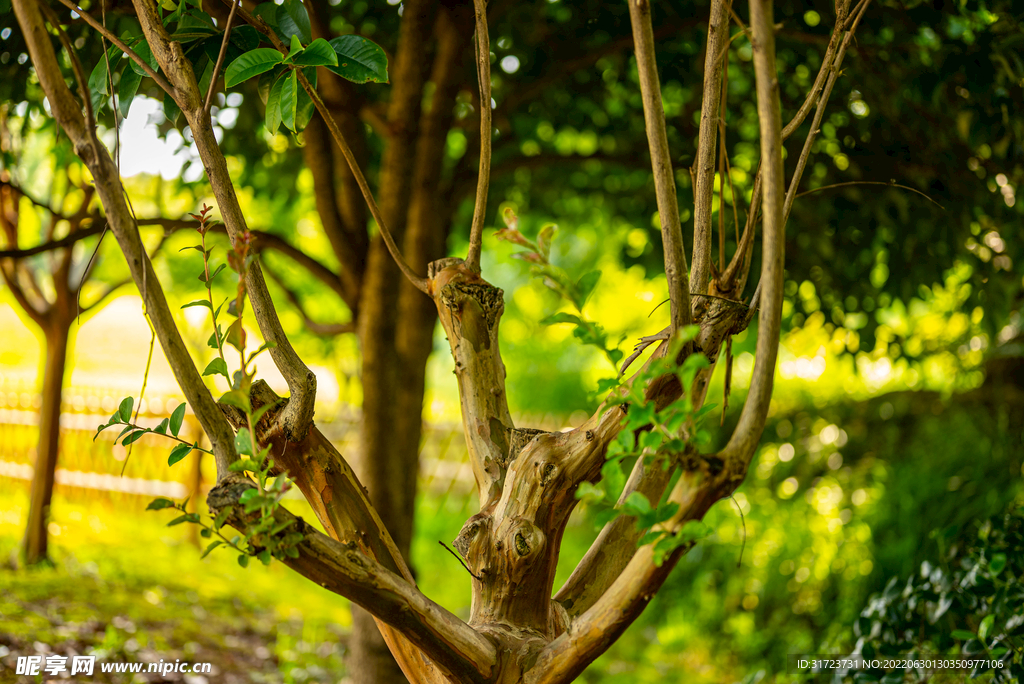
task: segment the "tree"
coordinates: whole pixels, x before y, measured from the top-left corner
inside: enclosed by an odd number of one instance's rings
[[[68,353],[73,344],[72,328],[76,319],[101,305],[123,282],[110,284],[82,306],[79,297],[90,278],[95,263],[93,259],[75,259],[76,233],[103,221],[91,205],[94,195],[93,188],[76,186],[66,168],[62,178],[55,179],[54,186],[65,188],[62,195],[55,194],[46,201],[31,198],[15,183],[6,169],[0,177],[0,223],[8,248],[0,252],[0,273],[19,306],[42,331],[45,342],[38,446],[31,488],[29,511],[22,551],[24,561],[30,565],[48,562],[48,534],[49,510],[59,452],[60,416]],[[29,231],[22,224],[34,225],[39,217],[22,219],[22,212],[44,212],[44,243],[34,248],[19,249],[19,238]],[[42,280],[43,262],[31,260],[32,255],[50,252],[46,281]],[[58,239],[55,232],[66,223],[68,232]]]
[[[279,105],[282,123],[297,131],[314,106],[369,209],[381,236],[351,258],[345,277],[366,269],[360,296],[341,288],[361,312],[381,310],[385,315],[360,319],[365,368],[380,368],[391,358],[374,347],[394,345],[398,359],[407,348],[390,331],[399,311],[421,312],[432,299],[454,355],[468,444],[482,506],[455,541],[474,577],[472,617],[465,623],[421,594],[378,508],[360,485],[348,463],[312,425],[315,378],[295,352],[277,318],[208,110],[230,38],[226,30],[217,57],[199,77],[183,46],[190,27],[177,9],[165,12],[145,0],[132,3],[143,34],[130,47],[85,10],[68,5],[163,89],[190,126],[233,247],[228,261],[240,278],[229,327],[212,335],[221,360],[206,369],[231,381],[232,389],[215,402],[177,333],[161,284],[143,248],[112,159],[97,138],[93,95],[63,22],[45,5],[19,0],[13,4],[36,73],[52,112],[94,177],[97,193],[182,390],[210,439],[219,479],[207,502],[215,516],[211,534],[226,523],[246,535],[226,542],[267,562],[271,556],[372,612],[405,675],[415,681],[569,681],[618,637],[656,592],[680,556],[692,545],[704,512],[741,482],[767,416],[778,344],[783,286],[783,229],[813,140],[854,30],[869,4],[838,3],[837,21],[816,81],[793,120],[782,127],[771,4],[751,2],[749,37],[753,47],[762,161],[744,231],[729,265],[712,261],[712,200],[729,7],[717,0],[711,5],[696,163],[692,268],[687,268],[655,55],[650,6],[643,0],[629,4],[670,294],[670,326],[642,343],[658,347],[640,370],[615,388],[606,402],[580,429],[554,435],[512,425],[497,334],[503,295],[479,274],[490,161],[490,63],[484,3],[476,5],[480,116],[480,168],[467,257],[431,260],[425,243],[437,234],[402,228],[411,172],[382,175],[377,208],[342,125],[318,92],[306,67],[347,65],[345,47],[325,50],[304,27],[306,12],[294,1],[267,20],[233,4],[225,24],[238,17],[273,48],[242,45],[227,70],[229,82],[260,58],[280,71],[269,79],[268,108]],[[699,415],[707,383],[725,339],[748,325],[759,308],[757,355],[752,384],[731,440],[715,453],[700,453]],[[607,501],[611,512],[607,526],[565,586],[551,597],[559,543],[570,513],[581,497]],[[423,81],[419,48],[429,29],[430,3],[409,2],[405,11],[390,108],[419,107]],[[283,401],[252,380],[241,321],[247,299],[291,395]],[[547,262],[550,233],[528,241],[509,214],[503,236],[526,247],[525,258],[581,309],[588,282],[570,282]],[[367,384],[364,408],[401,421],[419,422],[418,403],[408,407],[382,393],[402,369],[383,366],[381,385]],[[285,473],[309,500],[329,535],[317,532],[277,505],[285,478],[267,479]],[[814,110],[810,134],[786,189],[781,144]],[[761,278],[749,305],[743,303],[759,207],[763,216]],[[385,155],[408,165],[412,130],[392,130]],[[364,452],[374,454],[392,424],[366,421]],[[76,102],[57,59],[54,38],[62,44],[82,98]],[[371,466],[368,479],[402,476],[382,459]],[[240,374],[229,374],[223,350],[238,347]],[[575,316],[583,337],[601,343],[596,327]],[[429,215],[431,166],[419,178],[429,190],[419,195]],[[130,424],[130,404],[111,421]],[[625,457],[636,458],[628,480],[622,468]],[[177,435],[173,417],[158,430]],[[399,250],[398,240],[416,260],[410,265]],[[199,223],[203,235],[210,226],[205,209]]]

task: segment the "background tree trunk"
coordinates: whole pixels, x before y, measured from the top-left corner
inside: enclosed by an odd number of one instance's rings
[[[28,518],[23,545],[23,556],[26,564],[32,565],[48,561],[48,522],[59,450],[60,417],[66,361],[70,345],[70,326],[62,320],[44,328],[46,342],[39,438],[31,488]]]

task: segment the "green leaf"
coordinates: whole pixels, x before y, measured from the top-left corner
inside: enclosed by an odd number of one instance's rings
[[[142,437],[150,431],[146,429],[140,429],[127,436],[122,442],[122,446],[127,446],[137,441]]]
[[[184,417],[187,404],[182,403],[172,412],[169,423],[169,427],[170,431],[173,436],[178,436]]]
[[[989,614],[981,622],[978,629],[978,636],[979,640],[984,641],[986,640],[993,625],[995,617],[993,614]]]
[[[225,542],[218,540],[210,543],[201,555],[199,559],[205,558],[210,552],[218,547]]]
[[[295,132],[301,131],[307,125],[312,112],[312,101],[309,96],[298,82],[297,77],[297,72],[293,71],[283,77],[280,97],[281,119],[286,128]]]
[[[149,66],[155,71],[159,72],[159,66],[156,58],[153,54],[145,38],[140,38],[132,47],[133,51]],[[133,59],[129,59],[130,66],[135,72],[141,76],[146,75],[145,70],[137,63]]]
[[[298,37],[299,36],[293,34],[290,39],[290,43],[288,56],[285,59],[286,62],[290,62],[292,57],[296,57],[301,54],[304,49],[302,43]]]
[[[239,498],[239,503],[246,503],[254,498],[260,494],[258,489],[253,488],[247,490],[243,492]]]
[[[368,39],[352,34],[348,34],[331,40],[330,44],[336,52],[338,60],[337,66],[326,67],[331,71],[348,80],[360,84],[368,82],[388,83],[387,58],[382,48]]]
[[[229,88],[268,71],[272,69],[283,60],[283,56],[278,50],[270,48],[257,48],[241,55],[230,64],[225,72],[225,85]]]
[[[153,432],[157,434],[166,435],[167,433],[167,429],[170,421],[166,418],[159,423],[157,427],[153,429]]]
[[[229,471],[234,472],[243,472],[247,471],[252,472],[257,472],[261,469],[259,463],[251,459],[241,459],[230,464]]]
[[[191,307],[202,306],[212,310],[211,303],[207,300],[195,300],[179,307],[182,309],[190,308]]]
[[[261,100],[266,106],[271,88],[278,78],[286,68],[283,64],[277,66],[273,69],[260,75],[257,85],[257,89]]]
[[[198,278],[201,282],[208,283],[212,282],[226,266],[226,264],[222,263],[211,273],[208,278],[207,278],[205,269],[202,273],[201,272]]]
[[[580,278],[576,284],[576,289],[581,297],[577,303],[577,308],[582,309],[588,299],[599,281],[602,271],[596,270],[587,273]]]
[[[233,346],[240,351],[244,351],[246,335],[240,319],[236,319],[228,328],[225,335],[224,341]]]
[[[641,434],[638,446],[641,450],[648,449],[655,451],[661,446],[664,437],[661,433],[655,430],[651,430]]]
[[[328,41],[322,38],[318,38],[303,49],[300,53],[293,56],[291,52],[289,55],[293,63],[300,66],[338,66],[338,56],[334,49]]]
[[[230,380],[228,369],[224,359],[217,357],[210,362],[205,369],[202,375],[206,376],[218,374],[222,375]]]
[[[277,23],[283,39],[288,40],[293,36],[297,36],[303,43],[308,43],[312,40],[310,22],[306,8],[299,0],[287,0],[277,8]]]
[[[271,87],[268,94],[265,117],[265,125],[269,133],[276,134],[282,122],[282,114],[281,95],[285,78],[281,77],[276,80]]]
[[[130,421],[133,407],[134,405],[134,397],[126,397],[119,403],[118,414],[122,422],[126,423]]]
[[[610,502],[615,502],[619,497],[623,490],[626,480],[621,466],[618,461],[607,461],[602,467],[601,472],[602,478],[601,483],[606,493],[606,499]]]
[[[272,556],[269,550],[264,549],[264,550],[260,552],[257,556],[261,562],[265,565],[269,565],[271,561]]]
[[[600,531],[604,526],[613,521],[622,515],[622,511],[615,508],[611,508],[600,511],[595,517],[595,528]]]
[[[120,48],[112,46],[107,51],[106,59],[101,56],[97,64],[92,71],[88,80],[88,86],[91,91],[106,94],[111,94],[108,88],[107,67],[108,60],[111,69],[115,68],[119,62],[123,54]]]
[[[243,553],[239,555],[237,561],[240,566],[244,568],[248,567],[249,560],[249,556]]]
[[[623,503],[622,508],[627,514],[635,516],[642,516],[651,512],[651,505],[646,496],[641,492],[634,491],[630,493]]]
[[[253,26],[247,25],[233,27],[230,37],[230,43],[243,52],[249,52],[258,46],[260,42],[259,33]]]
[[[223,404],[236,407],[247,413],[251,411],[251,409],[248,396],[243,392],[239,390],[232,390],[222,395],[218,401]]]
[[[220,339],[223,340],[223,332],[221,326],[217,324],[215,333],[211,333],[207,343],[209,348],[214,349],[219,349],[218,341],[217,340],[219,334]]]
[[[204,528],[200,531],[200,535],[204,538],[208,538],[212,537],[212,530],[208,528]]]
[[[168,458],[168,466],[172,466],[183,459],[190,454],[194,447],[187,444],[177,444],[172,450]]]
[[[550,257],[551,244],[557,225],[550,223],[543,226],[539,232],[536,243],[539,251],[546,261]]]
[[[989,570],[994,575],[998,575],[1005,567],[1007,563],[1007,557],[1005,553],[995,553],[989,563]]]
[[[278,6],[272,2],[264,2],[256,6],[253,11],[254,15],[262,19],[273,28],[277,29],[278,25]]]
[[[593,502],[602,501],[605,497],[605,490],[589,482],[582,482],[575,493],[575,498],[582,501]]]
[[[189,514],[185,514],[178,517],[169,522],[166,526],[175,526],[182,523],[186,522],[190,520]]]
[[[540,321],[540,325],[550,325],[564,323],[573,323],[579,326],[585,325],[583,320],[578,316],[569,313],[559,312],[546,317]]]
[[[150,502],[146,509],[147,510],[159,510],[175,506],[174,502],[169,499],[160,497],[162,498],[157,498]]]
[[[282,78],[282,83],[280,97],[281,120],[287,129],[294,130],[297,109],[298,107],[298,93],[299,87],[297,81],[297,72],[291,71]]]
[[[235,436],[235,447],[237,452],[241,455],[252,456],[253,454],[252,440],[248,428],[241,428]]]
[[[143,77],[131,69],[124,69],[121,75],[120,81],[118,85],[118,108],[122,118],[127,118],[130,107],[134,99]]]
[[[163,98],[163,109],[165,117],[170,123],[175,123],[181,114],[181,110],[177,104],[169,94],[165,94]]]

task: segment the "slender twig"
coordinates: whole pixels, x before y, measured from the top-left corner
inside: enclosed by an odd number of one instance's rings
[[[920,195],[940,208],[944,210],[944,207],[926,194],[914,188],[893,182],[869,181],[848,181],[819,187],[796,194],[794,198],[797,198],[822,191],[839,187],[859,185],[880,185],[904,189]]]
[[[792,135],[803,122],[810,111],[817,101],[825,84],[825,80],[830,71],[838,49],[840,45],[840,37],[848,28],[855,15],[865,7],[867,0],[862,0],[852,14],[837,18],[837,22],[830,40],[818,74],[801,107],[788,124],[782,130],[783,141]]]
[[[693,291],[707,292],[712,254],[712,203],[720,110],[722,72],[718,60],[729,24],[726,9],[728,3],[723,0],[712,0],[708,26],[697,150],[694,165],[694,220],[690,281]]]
[[[483,224],[485,219],[490,172],[492,135],[491,88],[489,38],[486,9],[486,0],[474,0],[476,19],[477,74],[479,83],[480,101],[480,154],[477,187],[466,265],[471,271],[480,272]]]
[[[327,324],[322,324],[315,321],[309,316],[296,292],[285,284],[281,276],[265,262],[262,263],[263,269],[284,293],[286,297],[302,317],[305,327],[316,335],[332,336],[356,331],[355,322]]]
[[[725,270],[725,203],[724,190],[726,170],[725,163],[727,156],[726,133],[726,126],[725,122],[727,110],[728,76],[728,53],[723,60],[720,105],[720,114],[718,123],[719,131],[719,218],[718,226],[719,238],[719,250],[718,269]]]
[[[675,331],[691,323],[690,279],[687,274],[687,264],[683,246],[674,175],[668,143],[665,118],[656,63],[650,4],[647,0],[629,0],[629,6],[646,128],[652,164],[664,252],[665,270],[671,302],[671,328]]]
[[[145,391],[147,386],[156,339],[156,331],[149,316],[144,312],[144,316],[151,333],[146,365],[143,379],[138,401],[136,405],[134,423],[137,424]],[[133,441],[129,445],[120,476],[124,476],[125,469],[130,458],[135,442]]]
[[[808,135],[796,164],[789,186],[784,198],[783,215],[783,227],[788,219],[802,175],[810,155],[814,140],[818,132],[823,115],[832,90],[840,74],[840,68],[848,45],[853,36],[860,21],[868,6],[870,0],[862,0],[852,22],[841,43],[830,69],[830,75],[821,93]]]
[[[302,72],[298,69],[297,74],[298,80],[313,102],[316,109],[321,115],[347,163],[358,185],[371,214],[392,257],[402,272],[412,285],[422,292],[429,294],[429,282],[415,273],[404,259],[387,226],[361,169],[353,153],[330,111],[317,92],[311,85]],[[274,47],[283,53],[287,53],[287,48],[268,25],[261,19],[253,15],[239,5],[238,14],[246,22],[265,35]]]
[[[7,187],[22,197],[30,201],[30,203],[39,208],[44,209],[51,214],[58,216],[62,220],[69,220],[69,217],[63,215],[53,209],[46,203],[34,197],[20,186],[9,180],[0,179],[0,187]]]
[[[474,573],[472,571],[459,555],[456,553],[443,542],[439,540],[438,543],[456,558],[462,566],[471,576],[479,581],[482,581],[482,578]]]
[[[204,114],[209,114],[211,103],[216,87],[217,79],[225,57],[232,27],[232,22],[237,8],[241,0],[232,0],[231,7],[225,26],[225,31],[209,85],[203,109]]]
[[[750,301],[747,313],[742,324],[742,328],[744,329],[748,327],[757,311],[760,303],[760,298],[762,281],[759,279]]]
[[[79,7],[71,0],[58,0],[73,12],[81,16],[89,26],[96,30],[108,40],[123,51],[137,64],[169,95],[176,100],[174,88],[132,49],[90,15]]]
[[[742,508],[731,492],[730,497],[738,510],[741,520],[741,525],[743,530],[743,534],[740,553],[738,558],[737,567],[741,567],[743,554],[745,547],[747,532],[745,524],[745,520]]]
[[[399,268],[412,285],[424,293],[429,293],[429,284],[426,279],[417,275],[404,259],[387,226],[365,178],[352,151],[344,137],[333,116],[319,95],[302,73],[298,71],[298,80],[312,100],[317,110],[321,115],[350,168],[389,251]]]
[[[96,123],[90,93],[82,64],[69,38],[52,8],[46,3],[41,3],[40,6],[44,14],[58,33],[58,37],[69,57],[86,114],[86,123],[91,128],[95,128]]]

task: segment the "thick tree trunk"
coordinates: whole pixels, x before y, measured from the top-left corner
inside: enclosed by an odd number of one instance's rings
[[[47,529],[59,448],[60,416],[66,361],[70,343],[69,326],[58,323],[44,330],[46,342],[39,438],[34,472],[32,480],[28,518],[23,545],[23,554],[26,564],[32,565],[48,561],[48,534]]]

